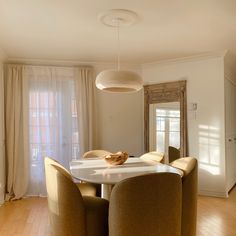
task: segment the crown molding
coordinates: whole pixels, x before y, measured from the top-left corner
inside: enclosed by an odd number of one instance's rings
[[[101,62],[95,61],[88,61],[66,60],[57,60],[39,59],[13,58],[8,58],[6,59],[7,63],[20,63],[32,65],[41,65],[70,66],[111,66],[111,67],[116,65],[116,62],[112,62],[102,61]],[[187,57],[175,58],[176,59],[159,60],[151,62],[141,63],[130,63],[125,62],[120,66],[133,66],[142,67],[163,64],[163,65],[168,64],[182,63],[194,61],[198,61],[225,56],[227,52],[227,50],[223,50],[223,51],[210,52],[196,55]]]
[[[182,63],[205,60],[215,58],[222,57],[222,58],[226,56],[227,50],[223,50],[223,51],[210,52],[196,55],[187,57],[184,57],[172,59],[163,60],[155,61],[147,63],[143,63],[142,66],[146,66],[159,65],[159,64],[161,65]]]
[[[20,63],[28,65],[40,65],[63,66],[114,66],[112,67],[116,66],[116,62],[109,62],[103,61],[99,62],[95,61],[85,61],[67,60],[55,60],[39,59],[35,59],[17,58],[7,58],[7,63]],[[121,67],[124,66],[141,66],[141,64],[135,63],[122,63]]]

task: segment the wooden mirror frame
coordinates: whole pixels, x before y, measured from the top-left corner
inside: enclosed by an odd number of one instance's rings
[[[183,157],[188,155],[187,140],[187,108],[186,85],[186,80],[181,81],[172,82],[149,85],[145,85],[144,88],[144,132],[145,148],[145,152],[149,152],[149,108],[150,104],[162,103],[175,102],[180,102],[180,156]]]

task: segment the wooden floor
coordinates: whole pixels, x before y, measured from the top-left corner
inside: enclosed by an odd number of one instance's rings
[[[223,198],[201,197],[198,198],[198,208],[197,231],[197,236],[236,236],[236,187],[230,192],[229,198]]]
[[[9,202],[0,207],[0,236],[43,236],[50,235],[49,221],[47,207],[47,203],[46,198],[28,198],[20,200]]]
[[[49,220],[48,221],[47,203],[46,198],[29,198],[6,203],[4,206],[0,207],[0,236],[17,236],[21,235],[26,236],[46,236],[50,235]],[[236,187],[230,192],[230,197],[226,199],[220,198],[205,197],[201,196],[198,199],[198,213],[197,232],[197,236],[236,236]]]

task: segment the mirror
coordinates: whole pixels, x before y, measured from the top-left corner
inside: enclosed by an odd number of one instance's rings
[[[186,81],[176,81],[178,82],[164,83],[144,86],[144,96],[145,100],[144,105],[144,115],[145,127],[144,131],[145,137],[145,152],[154,151],[159,151],[165,153],[166,158],[165,162],[168,162],[168,153],[169,147],[172,147],[179,151],[179,157],[187,156],[187,134],[186,111]]]
[[[157,150],[165,154],[165,161],[169,163],[169,147],[172,147],[178,150],[180,149],[180,102],[170,102],[168,103],[164,103],[150,104],[149,107],[149,150],[153,151]]]

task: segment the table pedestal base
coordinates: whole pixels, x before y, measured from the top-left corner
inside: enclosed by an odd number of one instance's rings
[[[101,188],[102,191],[101,192],[102,198],[109,200],[110,198],[111,192],[114,185],[110,184],[102,184],[102,190]]]

